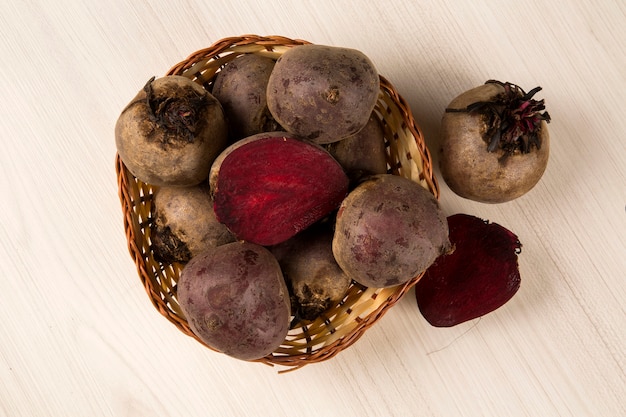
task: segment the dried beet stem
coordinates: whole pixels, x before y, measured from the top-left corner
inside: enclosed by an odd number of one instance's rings
[[[541,137],[538,133],[541,127],[542,121],[549,123],[551,118],[545,107],[544,99],[536,100],[532,97],[543,88],[537,86],[527,93],[519,86],[513,83],[494,80],[489,80],[484,84],[494,84],[502,86],[504,91],[487,101],[481,101],[475,102],[462,109],[447,108],[445,112],[464,112],[481,114],[485,119],[486,129],[483,138],[488,145],[487,150],[492,153],[497,149],[503,149],[505,157],[516,152],[529,153],[533,147],[541,149]]]

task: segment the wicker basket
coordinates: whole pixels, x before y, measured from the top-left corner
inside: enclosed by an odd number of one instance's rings
[[[419,280],[419,275],[403,285],[386,289],[367,288],[355,283],[351,285],[343,301],[330,309],[314,322],[305,324],[300,323],[291,328],[285,341],[275,352],[256,361],[271,365],[282,365],[288,368],[281,371],[296,369],[305,365],[330,359],[355,342]],[[176,284],[183,264],[161,264],[154,259],[150,245],[150,224],[153,219],[152,195],[156,188],[137,180],[126,168],[117,154],[116,167],[124,225],[130,253],[150,299],[158,311],[184,333],[203,343],[194,335],[181,311],[176,298]],[[439,189],[433,174],[430,155],[420,131],[405,100],[400,96],[388,80],[381,76],[381,89],[375,112],[384,125],[389,172],[414,180],[438,197]],[[241,54],[260,54],[277,58],[289,48],[309,42],[274,36],[264,37],[249,35],[222,39],[206,49],[196,52],[183,61],[171,68],[167,75],[183,75],[195,80],[209,90],[216,74],[225,64]]]

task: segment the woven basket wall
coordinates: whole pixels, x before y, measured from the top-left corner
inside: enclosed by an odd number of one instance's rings
[[[256,361],[271,365],[282,365],[289,371],[305,365],[330,359],[359,339],[365,331],[384,315],[422,276],[418,276],[403,285],[386,289],[368,288],[353,283],[342,302],[326,311],[320,318],[313,322],[294,326],[278,350]],[[155,187],[137,180],[126,168],[117,154],[116,168],[124,225],[130,253],[142,282],[154,307],[185,334],[201,342],[192,332],[179,307],[176,296],[176,284],[183,264],[161,264],[154,259],[150,245],[150,225],[153,220],[152,198]],[[380,76],[381,88],[375,112],[384,126],[389,172],[408,178],[420,184],[438,198],[439,189],[432,171],[431,158],[420,129],[417,125],[408,105],[386,78]],[[166,75],[182,75],[192,79],[210,91],[216,73],[231,60],[242,54],[260,54],[276,58],[289,48],[309,42],[274,36],[264,37],[252,35],[222,39],[211,46],[196,52],[183,61],[171,68]]]

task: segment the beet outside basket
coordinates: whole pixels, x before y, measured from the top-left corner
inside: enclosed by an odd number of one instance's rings
[[[420,279],[421,275],[402,285],[390,288],[367,288],[356,283],[351,285],[343,301],[327,310],[317,321],[292,327],[282,345],[273,353],[254,361],[272,365],[281,365],[291,370],[310,364],[330,359],[354,343],[399,300]],[[154,259],[150,244],[150,225],[153,220],[152,198],[155,187],[137,180],[127,169],[117,154],[116,169],[125,231],[131,256],[135,263],[141,280],[153,304],[159,312],[184,333],[204,344],[194,335],[180,309],[176,296],[176,285],[183,264],[162,264]],[[384,126],[389,172],[408,178],[420,184],[438,198],[439,188],[433,175],[430,155],[421,132],[414,119],[407,103],[397,92],[388,80],[380,76],[380,92],[375,112]],[[275,36],[263,37],[252,35],[222,39],[205,49],[196,52],[170,69],[167,75],[182,75],[194,80],[210,91],[215,75],[224,65],[241,54],[259,54],[276,58],[292,47],[310,42]]]

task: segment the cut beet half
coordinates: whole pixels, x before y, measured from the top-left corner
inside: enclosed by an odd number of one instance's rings
[[[496,223],[490,223],[480,218],[464,214],[456,214],[448,217],[449,237],[455,249],[452,253],[440,256],[426,271],[415,287],[417,303],[421,313],[430,324],[437,327],[450,327],[477,318],[497,309],[510,300],[520,287],[520,276],[517,259],[521,249],[521,244],[515,234]]]
[[[265,135],[230,150],[219,166],[214,193],[214,210],[219,221],[227,226],[238,239],[267,246],[283,242],[324,217],[336,209],[347,194],[349,180],[339,163],[321,146],[280,133],[275,135]]]

